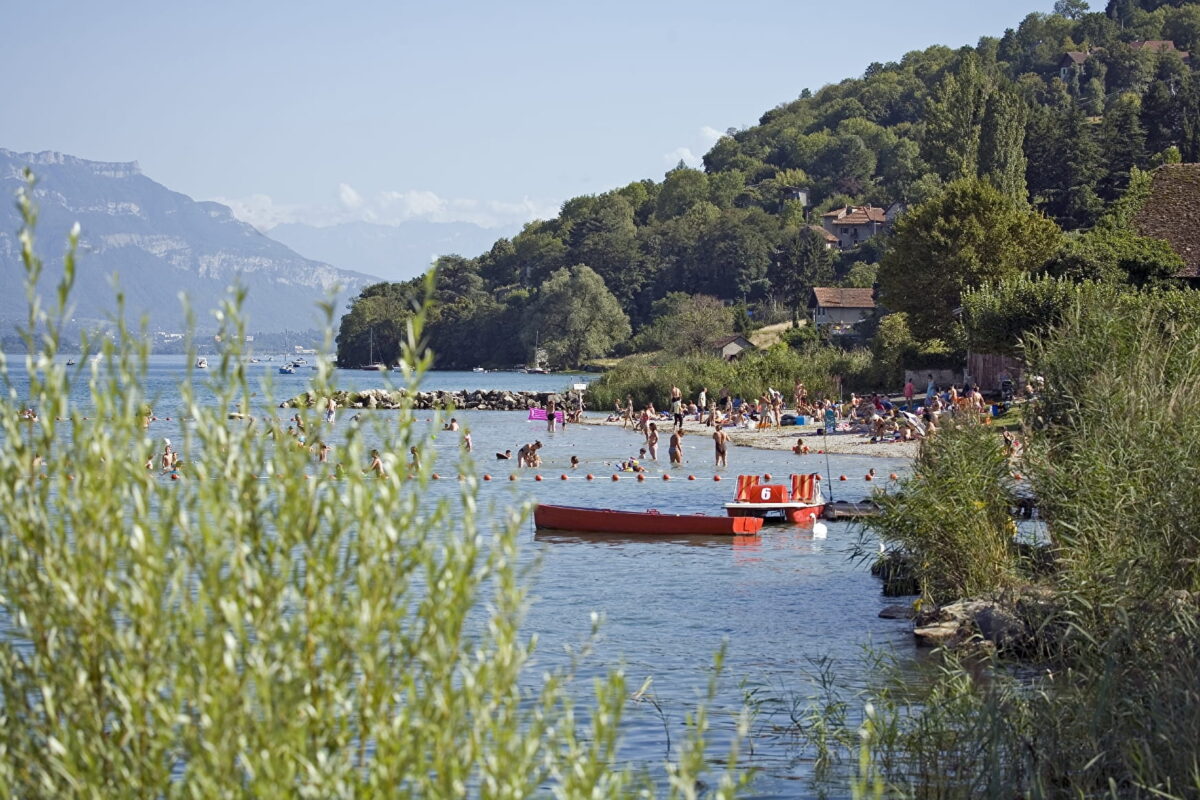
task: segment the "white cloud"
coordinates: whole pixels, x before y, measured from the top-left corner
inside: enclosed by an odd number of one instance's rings
[[[355,210],[361,208],[364,202],[362,196],[352,187],[348,184],[344,183],[340,183],[338,189],[339,198],[343,206],[350,210]]]
[[[267,194],[256,194],[241,198],[212,198],[230,207],[235,217],[265,232],[284,223],[299,223],[320,227],[356,221],[361,221],[393,226],[408,221],[419,220],[433,222],[470,222],[487,228],[508,227],[523,224],[535,219],[550,219],[558,213],[559,203],[537,201],[527,197],[514,201],[482,200],[475,198],[445,198],[432,191],[419,189],[387,190],[365,196],[345,182],[337,186],[336,199],[323,204],[296,204],[278,203]]]
[[[709,148],[725,135],[725,133],[707,125],[700,127],[700,135]]]
[[[698,167],[701,163],[701,159],[694,154],[690,148],[686,147],[679,147],[663,156],[664,162],[673,167],[682,160],[687,165],[693,167]]]

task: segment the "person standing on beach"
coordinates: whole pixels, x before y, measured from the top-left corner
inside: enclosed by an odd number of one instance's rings
[[[928,405],[932,402],[932,398],[937,394],[936,384],[931,373],[928,376],[925,398],[925,404]]]
[[[649,459],[657,461],[657,447],[659,440],[659,434],[657,428],[656,423],[650,421],[646,436],[647,445],[649,452]]]
[[[713,435],[715,447],[715,463],[716,467],[723,467],[727,466],[727,457],[728,435],[722,430],[722,426],[719,422]]]
[[[671,390],[671,411],[675,428],[680,430],[683,426],[684,420],[682,401],[682,392],[677,386],[673,386]]]
[[[915,392],[915,388],[912,381],[911,377],[909,377],[904,385],[903,392],[906,403],[906,408],[911,409]]]
[[[706,387],[702,387],[698,395],[697,406],[701,414],[702,414],[706,411],[708,403],[708,395]]]
[[[635,412],[633,400],[631,395],[628,394],[622,424],[623,429],[627,428],[629,424],[633,423]]]
[[[682,439],[684,435],[684,431],[680,429],[673,432],[669,442],[669,458],[671,466],[682,465]]]

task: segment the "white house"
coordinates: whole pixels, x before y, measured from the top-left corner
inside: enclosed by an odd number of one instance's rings
[[[742,335],[734,335],[717,341],[712,344],[712,348],[719,353],[722,359],[727,361],[737,359],[744,351],[755,349],[753,344]]]

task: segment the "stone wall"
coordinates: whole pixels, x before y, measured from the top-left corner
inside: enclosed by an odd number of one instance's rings
[[[578,401],[575,392],[564,393],[493,390],[449,391],[416,392],[412,397],[412,407],[419,410],[452,408],[460,409],[514,411],[544,406],[552,397],[561,409],[564,403],[572,407]],[[335,391],[333,396],[340,409],[400,409],[409,397],[406,390],[369,389],[361,391]],[[280,408],[324,408],[325,399],[310,391],[281,403]]]

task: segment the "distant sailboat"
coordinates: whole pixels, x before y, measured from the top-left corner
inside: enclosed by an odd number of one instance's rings
[[[360,368],[365,371],[386,371],[390,368],[385,364],[380,362],[375,362],[374,357],[374,344],[373,327],[370,331],[369,344],[369,363]]]

